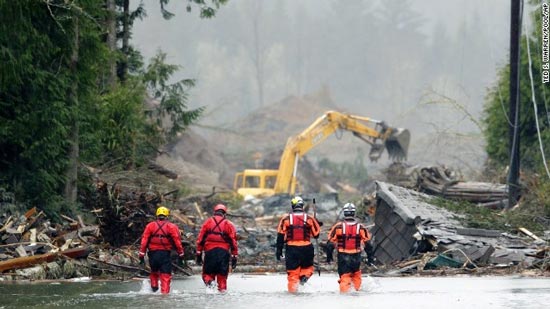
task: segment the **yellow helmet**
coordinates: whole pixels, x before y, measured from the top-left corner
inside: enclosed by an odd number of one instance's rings
[[[157,217],[162,215],[163,216],[168,217],[170,212],[169,209],[163,206],[159,206],[156,211],[156,215]]]

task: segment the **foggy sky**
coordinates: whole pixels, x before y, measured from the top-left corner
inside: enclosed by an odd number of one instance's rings
[[[188,102],[191,107],[205,106],[208,114],[200,123],[223,127],[254,109],[260,108],[254,58],[260,55],[263,62],[264,102],[270,104],[290,95],[302,95],[318,91],[323,84],[329,87],[334,102],[345,111],[384,120],[397,126],[409,128],[417,142],[411,145],[411,156],[420,162],[427,151],[449,158],[437,145],[449,143],[468,153],[459,155],[461,161],[471,157],[475,168],[484,160],[480,127],[475,122],[480,120],[486,89],[496,82],[496,70],[508,61],[510,0],[423,0],[411,1],[395,0],[373,1],[353,0],[339,1],[317,0],[254,1],[248,0],[232,0],[220,9],[212,20],[199,19],[196,7],[190,14],[185,11],[186,1],[171,1],[167,8],[177,16],[170,20],[162,19],[157,1],[146,1],[147,17],[134,25],[133,43],[148,60],[160,49],[168,54],[168,62],[183,66],[175,78],[194,78],[198,81]],[[413,148],[422,143],[433,147]],[[447,150],[456,157],[456,148]],[[449,140],[447,136],[457,136],[457,140]],[[254,28],[258,34],[254,42]],[[261,51],[255,54],[255,46]]]

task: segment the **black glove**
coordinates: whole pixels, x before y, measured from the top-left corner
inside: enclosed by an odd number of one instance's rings
[[[202,257],[201,253],[197,253],[196,256],[196,264],[200,266],[201,266],[203,261],[202,262]]]
[[[144,256],[140,256],[139,259],[139,263],[142,267],[145,263],[145,261]]]
[[[185,266],[184,265],[184,258],[183,254],[179,256],[178,255],[178,260],[177,265],[181,267]]]
[[[327,256],[326,262],[330,264],[333,260],[333,252],[335,248],[334,244],[330,243],[332,242],[327,242],[325,249],[325,252]]]
[[[366,264],[369,266],[374,266],[376,259],[373,257],[368,257],[367,260]]]
[[[323,226],[323,222],[322,221],[318,221],[319,226],[322,227]]]
[[[276,260],[279,261],[281,260],[282,254],[282,247],[277,247],[276,252]]]
[[[231,265],[233,271],[236,268],[237,264],[237,256],[232,256],[231,261]]]

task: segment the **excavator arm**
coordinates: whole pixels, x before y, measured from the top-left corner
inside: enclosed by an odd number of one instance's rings
[[[376,161],[382,154],[385,148],[388,152],[389,156],[391,160],[400,161],[406,159],[410,137],[409,130],[386,126],[384,122],[375,120],[367,117],[356,116],[333,111],[329,111],[320,117],[301,133],[288,139],[280,161],[277,179],[274,189],[275,193],[287,193],[294,194],[297,181],[296,175],[299,158],[303,156],[314,147],[322,142],[339,129],[349,131],[372,146],[369,155],[370,161]]]

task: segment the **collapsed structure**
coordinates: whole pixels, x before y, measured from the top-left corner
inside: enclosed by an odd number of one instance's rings
[[[532,267],[548,267],[549,248],[545,246],[545,241],[533,235],[525,237],[495,230],[468,228],[461,225],[459,215],[428,203],[434,197],[416,191],[382,182],[376,182],[376,213],[372,230],[375,241],[375,256],[382,264],[393,264],[432,252],[439,253],[427,266],[432,267],[442,266],[475,268],[481,266],[498,265],[502,266],[521,265],[527,268]],[[529,234],[528,230],[522,229],[525,235]],[[409,264],[416,266],[421,264],[419,259],[417,264]]]

